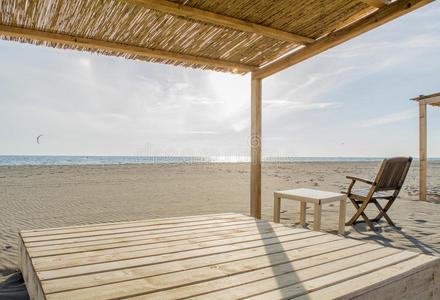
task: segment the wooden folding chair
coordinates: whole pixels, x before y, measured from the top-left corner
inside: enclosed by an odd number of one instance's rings
[[[400,191],[405,179],[412,161],[412,157],[394,157],[396,158],[384,159],[379,170],[375,180],[373,181],[351,176],[345,177],[352,180],[347,191],[342,193],[347,194],[348,197],[357,210],[353,217],[345,225],[352,225],[356,223],[363,222],[367,223],[371,230],[376,231],[372,223],[373,222],[377,222],[383,217],[391,226],[396,227],[387,213],[393,203],[397,197]],[[379,211],[379,214],[373,219],[368,218],[364,211],[369,203],[373,203]],[[357,180],[372,186],[370,188],[354,190],[352,189]],[[384,207],[379,204],[378,199],[388,201]],[[358,221],[359,216],[363,217],[363,221]]]

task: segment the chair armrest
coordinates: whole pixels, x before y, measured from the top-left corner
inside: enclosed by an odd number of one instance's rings
[[[350,179],[354,181],[359,181],[372,185],[376,184],[375,183],[369,180],[357,177],[351,176],[346,176],[347,179]]]

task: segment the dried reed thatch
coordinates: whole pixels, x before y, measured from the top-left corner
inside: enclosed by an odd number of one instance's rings
[[[56,48],[71,49],[146,61],[242,74],[273,61],[287,53],[302,46],[300,42],[287,41],[252,32],[248,32],[147,8],[140,0],[130,0],[124,1],[106,0],[0,0],[0,38]],[[227,0],[172,0],[167,3],[176,3],[185,7],[191,7],[280,30],[302,36],[311,40],[317,39],[349,23],[370,11],[371,7],[359,0],[243,0],[239,1]],[[40,36],[33,33],[35,31],[54,34],[61,34],[65,41]],[[160,51],[165,51],[173,56],[165,59]],[[14,29],[17,33],[4,31],[2,26]],[[150,49],[151,54],[143,54],[142,49]],[[186,59],[182,56],[196,57],[193,61]],[[89,46],[91,41],[96,41],[97,45]],[[117,48],[107,46],[108,41]],[[134,45],[135,49],[125,50]],[[30,30],[27,34],[24,29]]]

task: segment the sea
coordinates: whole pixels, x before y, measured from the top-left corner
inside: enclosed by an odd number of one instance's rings
[[[0,155],[0,166],[42,165],[95,165],[114,164],[118,165],[123,164],[146,164],[169,163],[175,164],[178,163],[188,164],[197,163],[212,163],[235,162],[249,162],[251,158],[242,156],[66,156],[56,155],[46,156],[40,155],[36,156],[28,155]],[[263,162],[373,162],[383,160],[383,157],[263,157]],[[440,158],[429,158],[429,160],[435,160],[440,161]]]

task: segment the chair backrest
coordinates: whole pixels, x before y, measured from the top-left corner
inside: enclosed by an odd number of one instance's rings
[[[384,159],[375,180],[376,185],[375,189],[376,191],[383,190],[400,190],[403,184],[407,174],[412,161],[412,157],[393,157],[395,158]]]

